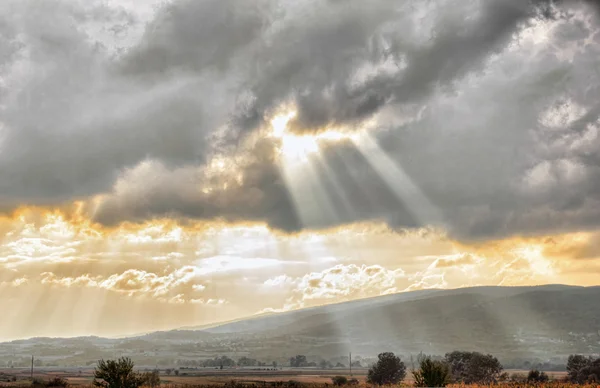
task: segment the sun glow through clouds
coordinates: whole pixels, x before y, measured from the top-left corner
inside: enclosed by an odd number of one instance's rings
[[[360,135],[335,129],[328,129],[315,133],[300,135],[290,132],[289,127],[290,122],[296,117],[296,112],[291,110],[277,115],[271,121],[271,133],[273,137],[281,141],[280,152],[288,161],[307,162],[308,156],[319,152],[322,144],[328,142],[335,142],[347,140],[356,141]]]

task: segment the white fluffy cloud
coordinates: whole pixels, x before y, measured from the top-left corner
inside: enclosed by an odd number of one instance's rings
[[[286,301],[286,309],[298,308],[329,303],[333,301],[341,301],[387,294],[397,292],[397,280],[404,277],[402,269],[390,270],[378,265],[357,265],[353,264],[347,265],[340,264],[320,272],[313,272],[298,278],[294,278],[284,275],[269,279],[263,283],[265,287],[272,288],[274,293],[284,290],[292,294]]]

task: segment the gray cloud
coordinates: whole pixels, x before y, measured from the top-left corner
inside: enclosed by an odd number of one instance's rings
[[[24,22],[0,21],[4,37],[0,42],[0,52],[8,54],[0,69],[10,84],[2,90],[0,174],[0,207],[9,208],[19,203],[53,203],[100,193],[108,195],[93,212],[95,220],[107,224],[165,216],[260,221],[287,231],[332,226],[355,221],[380,219],[400,228],[432,223],[443,223],[453,235],[468,239],[512,234],[596,227],[600,220],[598,134],[600,79],[595,67],[599,47],[598,17],[582,2],[441,0],[434,2],[345,1],[265,2],[175,0],[158,11],[140,39],[114,55],[109,46],[98,46],[86,26],[95,24],[119,26],[120,36],[134,25],[134,18],[123,11],[91,7],[84,9],[56,0],[62,6],[35,24],[43,3],[31,1],[16,4]],[[313,132],[327,126],[361,127],[365,119],[376,118],[378,129],[370,134],[387,160],[401,167],[381,171],[370,156],[349,142],[326,145],[319,158],[312,158],[312,173],[292,184],[277,165],[276,140],[264,140],[249,148],[239,148],[280,104],[293,102],[299,111],[292,128],[299,133]],[[245,154],[241,166],[232,166],[215,177],[206,163],[217,152]],[[397,175],[403,171],[430,202],[404,196],[406,178]],[[312,203],[314,216],[308,220],[298,202]]]
[[[120,70],[121,57],[112,55],[110,48],[96,39],[103,33],[93,33],[93,27],[98,24],[111,32],[115,26],[125,28],[133,19],[123,11],[96,7],[82,8],[66,1],[55,0],[50,2],[27,1],[13,4],[15,37],[8,43],[19,48],[12,63],[4,66],[3,71],[7,81],[3,88],[1,121],[4,128],[0,157],[0,191],[4,206],[13,206],[20,202],[49,203],[109,191],[122,170],[131,167],[148,158],[158,159],[171,165],[193,162],[202,163],[206,155],[208,134],[226,118],[226,81],[217,82],[202,74],[165,74],[157,79],[138,78]],[[119,37],[112,36],[114,46],[119,43]]]

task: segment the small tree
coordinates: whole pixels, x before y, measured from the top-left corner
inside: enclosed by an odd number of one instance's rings
[[[527,382],[532,383],[542,383],[547,382],[549,381],[549,377],[545,372],[537,370],[538,369],[534,369],[529,371],[527,378]]]
[[[179,371],[180,370],[176,369],[175,368],[174,373],[177,377],[179,375]]]
[[[171,375],[172,371],[172,369],[168,368],[165,370],[165,372],[167,375]]]
[[[383,385],[389,385],[398,383],[406,377],[406,367],[399,357],[395,356],[394,353],[388,352],[378,354],[378,361],[368,371],[367,381],[372,384]]]
[[[451,374],[449,366],[446,362],[438,360],[434,360],[429,356],[423,356],[419,358],[419,369],[412,372],[415,382],[415,386],[420,387],[444,387],[451,381]]]
[[[96,369],[95,367],[93,385],[104,388],[137,388],[144,384],[144,378],[133,370],[134,364],[130,358],[126,357],[123,357],[117,360],[99,360]]]

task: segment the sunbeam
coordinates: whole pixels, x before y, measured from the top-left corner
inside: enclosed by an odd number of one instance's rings
[[[422,191],[404,171],[377,143],[370,134],[363,132],[360,137],[355,142],[356,146],[363,154],[373,168],[386,183],[395,194],[400,201],[405,204],[408,212],[422,225],[440,225],[443,221],[443,217],[439,209],[429,201],[427,197]]]

